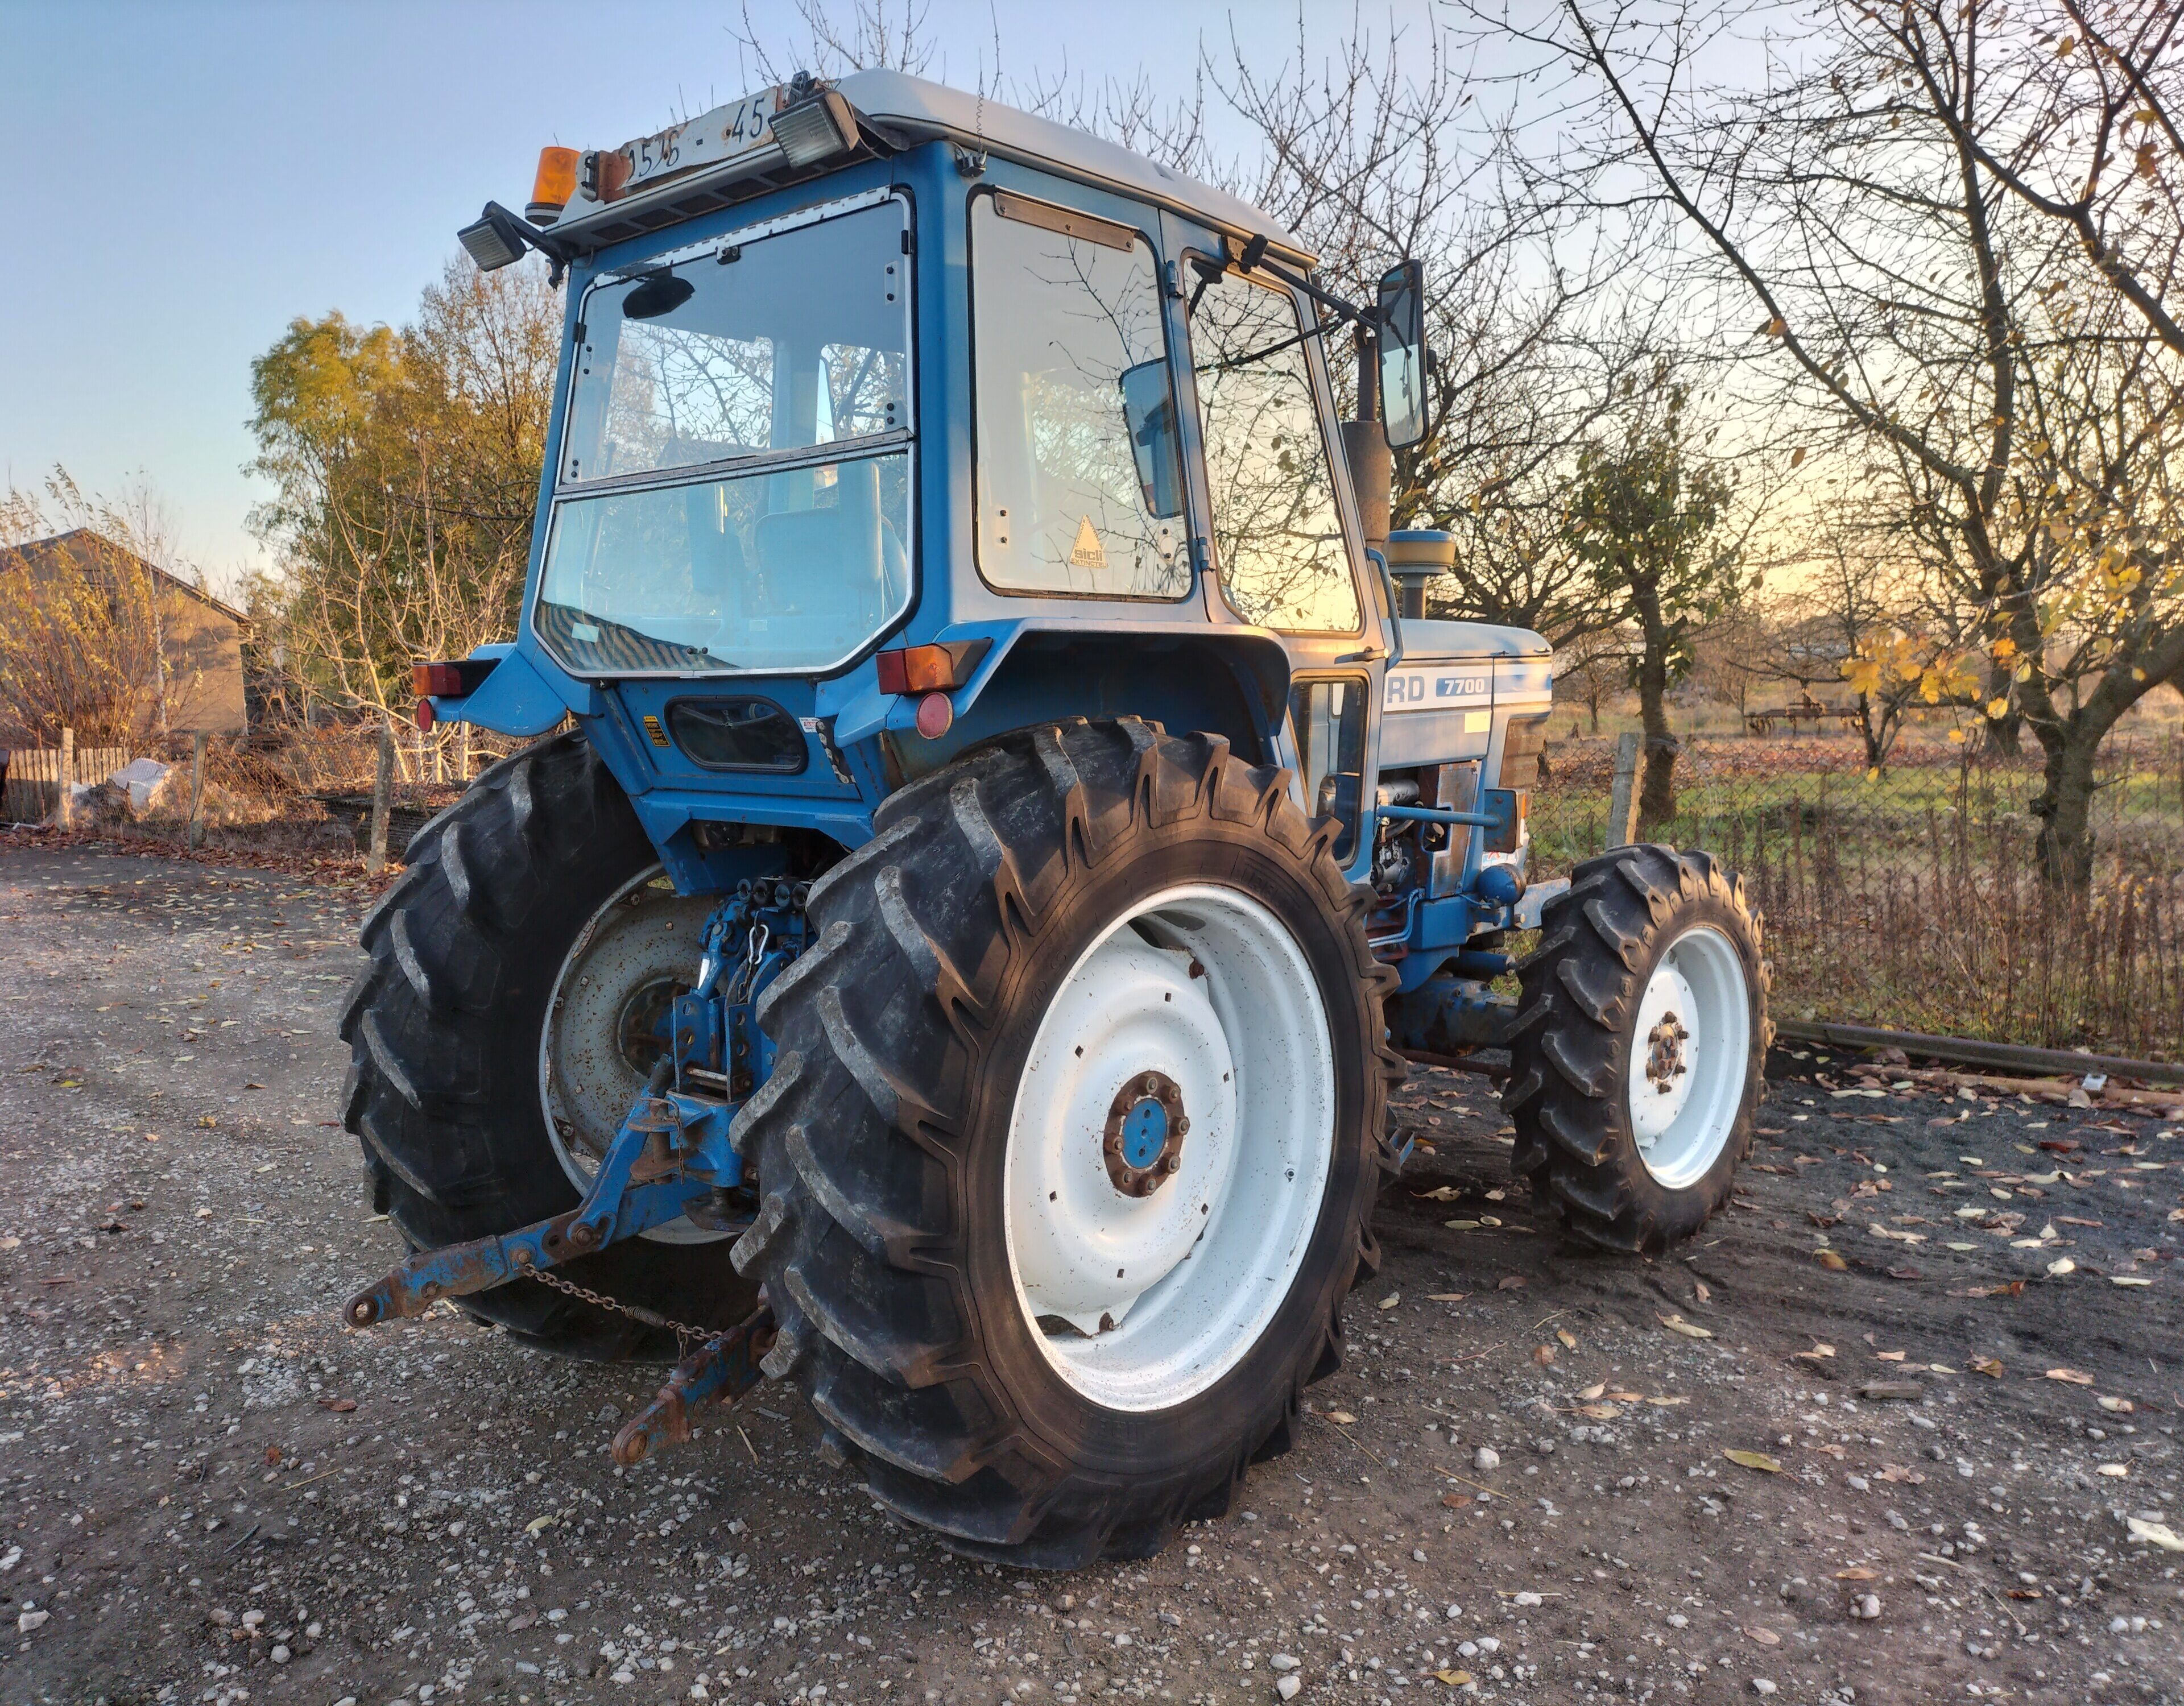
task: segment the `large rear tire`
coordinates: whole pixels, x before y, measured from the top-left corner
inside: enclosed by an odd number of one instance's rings
[[[1401,1068],[1384,1045],[1380,998],[1391,980],[1367,946],[1363,906],[1329,853],[1334,825],[1310,826],[1289,800],[1285,772],[1245,766],[1217,736],[1174,738],[1132,719],[1061,724],[1007,737],[895,794],[879,811],[874,839],[822,878],[809,897],[815,944],[762,997],[758,1017],[778,1047],[773,1073],[738,1116],[733,1138],[760,1179],[761,1213],[733,1250],[738,1266],[765,1282],[781,1328],[766,1372],[799,1382],[826,1424],[825,1445],[861,1470],[875,1497],[967,1554],[1057,1569],[1158,1551],[1182,1520],[1223,1513],[1249,1463],[1290,1445],[1304,1385],[1337,1367],[1341,1298],[1377,1262],[1369,1213],[1391,1157],[1383,1135],[1386,1090]]]
[[[1622,1253],[1653,1253],[1696,1232],[1730,1196],[1736,1168],[1749,1149],[1770,1031],[1765,1005],[1770,970],[1762,954],[1761,921],[1747,905],[1741,881],[1703,852],[1632,844],[1580,864],[1567,891],[1546,905],[1540,946],[1521,965],[1518,1013],[1510,1029],[1511,1073],[1502,1102],[1517,1130],[1513,1167],[1575,1242]]]
[[[493,767],[410,842],[406,870],[367,918],[360,934],[372,962],[352,995],[340,1029],[353,1053],[343,1097],[343,1123],[359,1139],[376,1211],[387,1214],[413,1250],[477,1239],[563,1213],[578,1201],[583,1146],[613,1096],[596,1064],[572,1090],[541,1062],[555,996],[582,943],[626,941],[627,933],[600,928],[644,893],[657,856],[622,791],[580,733],[547,740]],[[740,1321],[756,1304],[756,1286],[736,1274],[722,1246],[636,1239],[566,1264],[567,1280],[660,1319],[717,1330]],[[593,1305],[534,1281],[517,1281],[464,1300],[463,1307],[554,1352],[599,1360],[672,1360],[678,1341],[671,1330]],[[609,955],[637,980],[658,980],[658,956]],[[548,1096],[554,1096],[561,1137],[548,1120]],[[624,1005],[643,1006],[648,990],[632,987]],[[701,945],[688,929],[690,976]]]

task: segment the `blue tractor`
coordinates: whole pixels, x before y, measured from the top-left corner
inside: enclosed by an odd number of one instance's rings
[[[688,1432],[688,1410],[766,1377],[795,1381],[823,1424],[823,1446],[890,1508],[976,1556],[1047,1567],[1152,1553],[1293,1440],[1304,1386],[1337,1368],[1344,1295],[1375,1269],[1374,1196],[1397,1164],[1385,1115],[1404,1058],[1506,1046],[1515,1167],[1575,1240],[1635,1252],[1691,1234],[1722,1201],[1748,1140],[1767,1030],[1759,930],[1736,879],[1702,853],[1625,845],[1528,890],[1526,815],[1550,711],[1550,648],[1531,633],[1424,618],[1423,584],[1453,560],[1446,535],[1385,534],[1389,445],[1416,441],[1431,401],[1418,265],[1393,265],[1367,308],[1320,287],[1298,240],[1252,207],[1109,143],[931,82],[877,71],[782,85],[613,151],[548,150],[524,217],[492,203],[461,237],[482,267],[543,252],[568,302],[528,585],[515,642],[419,667],[420,715],[542,739],[490,771],[420,835],[363,934],[372,961],[343,1023],[354,1060],[344,1096],[376,1198],[415,1253],[346,1309],[359,1328],[450,1299],[534,1343],[578,1357],[685,1360],[615,1447],[624,1462]],[[1326,342],[1346,325],[1361,354],[1362,421],[1336,421]],[[1541,928],[1514,1003],[1494,996],[1507,931]]]

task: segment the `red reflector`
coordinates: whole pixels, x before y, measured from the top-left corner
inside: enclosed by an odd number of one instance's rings
[[[882,651],[874,655],[878,685],[881,692],[900,695],[908,690],[904,651],[896,650]]]
[[[421,731],[428,731],[436,725],[437,715],[430,698],[421,698],[416,705],[414,715],[416,727]]]
[[[928,739],[937,739],[944,734],[953,724],[953,705],[945,693],[935,691],[926,694],[919,700],[915,716],[915,727],[919,735]]]

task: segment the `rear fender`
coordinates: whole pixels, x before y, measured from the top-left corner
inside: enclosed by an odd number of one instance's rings
[[[877,733],[905,782],[928,773],[970,748],[1011,730],[1076,717],[1139,716],[1175,731],[1221,733],[1247,762],[1276,762],[1275,739],[1284,718],[1290,664],[1281,643],[1268,632],[1192,624],[1106,631],[1013,625],[1001,634],[972,680],[953,695],[954,720],[945,733],[930,740],[916,733],[914,696],[848,707],[835,735],[844,743]],[[979,638],[967,628],[949,630],[944,638]]]

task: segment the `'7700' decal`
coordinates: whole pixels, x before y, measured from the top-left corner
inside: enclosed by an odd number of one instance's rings
[[[1490,697],[1490,675],[1423,666],[1391,671],[1387,676],[1384,705],[1389,712],[1418,711],[1483,705]]]

